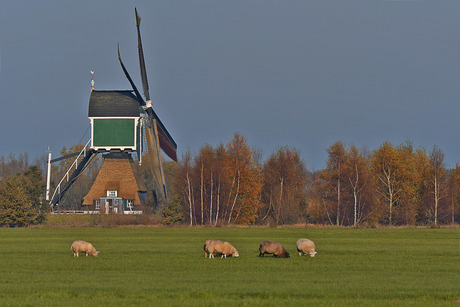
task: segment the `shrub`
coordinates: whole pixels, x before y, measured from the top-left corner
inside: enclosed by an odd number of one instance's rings
[[[176,196],[173,200],[162,209],[161,214],[162,223],[168,225],[175,224],[179,224],[183,222],[184,218],[182,206],[180,199],[180,197]]]

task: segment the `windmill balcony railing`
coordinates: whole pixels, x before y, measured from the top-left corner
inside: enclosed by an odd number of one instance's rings
[[[89,144],[91,143],[91,139],[88,139],[90,140],[86,143],[84,147],[74,161],[58,184],[51,198],[49,205],[52,206],[52,204],[53,200],[56,195],[56,193],[60,194],[61,192],[61,184],[65,184],[69,181],[69,177],[77,168],[79,159],[86,156],[87,151],[90,150]]]

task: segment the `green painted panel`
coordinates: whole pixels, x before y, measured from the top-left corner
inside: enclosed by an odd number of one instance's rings
[[[96,147],[119,147],[128,146],[132,147],[135,146],[135,119],[94,119],[93,124],[93,145]]]

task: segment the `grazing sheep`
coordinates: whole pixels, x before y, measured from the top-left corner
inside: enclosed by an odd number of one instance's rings
[[[299,251],[299,256],[305,255],[309,253],[310,257],[314,257],[317,253],[315,250],[315,243],[309,239],[301,238],[302,239],[298,239],[296,243],[297,249],[298,253]]]
[[[99,251],[97,251],[91,243],[85,241],[79,240],[75,240],[77,241],[74,241],[71,247],[71,249],[74,253],[74,257],[79,257],[79,253],[83,253],[83,252],[87,255],[85,256],[92,255],[96,257],[98,256]]]
[[[239,255],[236,249],[228,242],[223,241],[219,240],[207,240],[204,245],[205,249],[205,255],[208,254],[210,258],[214,258],[215,253],[216,254],[220,254],[222,258],[226,258],[226,257],[231,255],[233,257],[239,257]]]
[[[286,249],[279,243],[271,241],[262,241],[259,248],[259,253],[260,251],[259,257],[263,257],[265,253],[266,254],[273,254],[274,258],[275,257],[289,258],[290,256]]]

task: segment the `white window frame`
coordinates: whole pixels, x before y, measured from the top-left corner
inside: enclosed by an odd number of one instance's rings
[[[107,197],[117,197],[117,190],[107,190]]]

